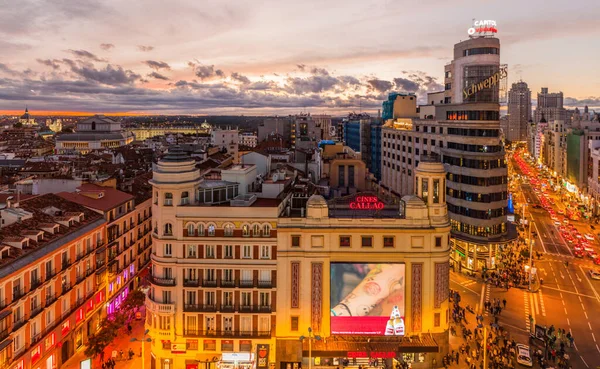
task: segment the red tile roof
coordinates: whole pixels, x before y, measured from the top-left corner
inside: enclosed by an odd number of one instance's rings
[[[79,192],[70,193],[68,192],[63,192],[56,194],[59,196],[70,201],[80,204],[89,208],[105,212],[109,211],[133,199],[135,197],[130,194],[120,191],[110,187],[104,187],[93,184],[84,184],[78,188]],[[86,194],[103,193],[102,198],[94,198],[84,195]]]

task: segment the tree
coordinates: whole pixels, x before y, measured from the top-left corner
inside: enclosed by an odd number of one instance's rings
[[[87,345],[84,353],[88,356],[94,358],[103,353],[106,347],[111,344],[113,340],[117,337],[119,329],[123,327],[125,320],[124,315],[117,313],[103,319],[100,325],[100,330],[96,333],[89,336]]]
[[[146,296],[141,290],[137,289],[129,293],[125,300],[123,302],[119,311],[120,313],[125,314],[127,320],[131,319],[136,312],[145,304],[145,300]]]
[[[66,133],[73,133],[73,129],[69,127],[66,127],[62,129],[61,132]]]
[[[23,126],[24,125],[20,122],[16,123],[12,126],[15,128],[22,128]]]

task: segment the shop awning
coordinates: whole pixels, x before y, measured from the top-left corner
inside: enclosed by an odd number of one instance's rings
[[[403,353],[416,353],[439,352],[438,344],[432,336],[426,334],[419,337],[391,337],[387,336],[383,337],[367,337],[361,338],[355,337],[337,336],[329,337],[325,340],[317,341],[312,341],[312,357],[350,357],[357,353],[366,353],[366,357],[374,357],[381,356],[381,353],[388,353],[393,352],[398,354]],[[308,357],[308,343],[306,339],[303,343],[303,356]]]

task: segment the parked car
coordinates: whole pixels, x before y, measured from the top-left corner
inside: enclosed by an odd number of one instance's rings
[[[532,367],[533,365],[529,346],[522,344],[517,344],[516,347],[517,348],[516,353],[516,359],[517,363],[523,365],[523,366]]]

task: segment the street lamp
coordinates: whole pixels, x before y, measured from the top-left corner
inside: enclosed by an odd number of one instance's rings
[[[141,351],[142,357],[142,365],[141,369],[145,369],[145,342],[151,342],[152,340],[150,337],[146,338],[149,332],[149,329],[146,329],[141,339],[136,338],[134,337],[130,339],[130,342],[141,342],[142,348],[142,353]]]
[[[309,335],[310,336],[306,337],[303,335],[299,337],[300,341],[302,341],[307,338],[308,338],[309,346],[309,369],[312,369],[312,342],[313,340],[320,341],[322,338],[318,335],[314,335],[313,337],[313,332],[311,327],[308,328]]]

